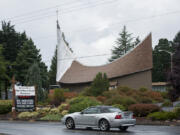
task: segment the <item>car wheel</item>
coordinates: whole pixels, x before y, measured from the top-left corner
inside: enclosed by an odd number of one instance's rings
[[[101,131],[108,131],[110,128],[109,124],[107,120],[104,119],[99,122],[99,127]]]
[[[69,118],[67,119],[65,124],[68,129],[74,129],[75,127],[74,120],[71,118]]]
[[[126,131],[128,128],[128,126],[120,126],[119,129],[123,131]]]

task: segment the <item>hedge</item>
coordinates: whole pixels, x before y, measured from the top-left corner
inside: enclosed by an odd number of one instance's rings
[[[12,100],[0,100],[0,114],[5,114],[11,112],[12,108]]]
[[[70,101],[69,105],[70,103],[69,113],[78,112],[79,112],[87,108],[88,107],[93,106],[100,105],[100,101],[99,103],[96,99],[89,97],[80,97],[82,96],[74,98]]]
[[[149,118],[153,120],[171,120],[179,118],[178,117],[176,113],[172,112],[156,112],[149,114],[148,117]]]

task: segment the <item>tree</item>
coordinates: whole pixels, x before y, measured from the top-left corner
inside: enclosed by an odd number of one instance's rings
[[[15,72],[16,80],[20,82],[24,85],[26,75],[28,70],[33,63],[36,62],[39,64],[41,60],[41,54],[40,56],[39,51],[33,43],[32,40],[28,40],[30,41],[26,41],[20,50],[17,56],[15,63],[14,62]]]
[[[133,44],[133,48],[141,42],[139,38],[139,36],[137,37],[136,38]]]
[[[104,75],[100,72],[99,72],[94,79],[91,85],[90,90],[91,95],[96,96],[100,95],[105,91],[109,89],[109,83],[106,73],[104,73]]]
[[[26,79],[25,85],[26,84],[28,86],[36,86],[37,89],[38,101],[42,101],[44,98],[42,86],[42,80],[40,72],[40,69],[38,63],[35,63],[31,66],[30,67],[27,72]]]
[[[7,77],[6,78],[5,77],[3,82],[1,82],[4,87],[5,91],[5,98],[7,99],[8,96],[7,91],[8,87],[10,87],[10,83],[9,78],[13,78],[12,77],[14,73],[14,69],[15,70],[13,66],[14,61],[16,60],[17,54],[19,50],[22,46],[25,40],[28,40],[24,31],[21,35],[21,33],[17,33],[14,28],[14,26],[10,24],[10,22],[7,23],[3,21],[2,24],[2,30],[0,30],[0,45],[1,43],[3,48],[2,52],[4,59],[6,63],[6,73]]]
[[[61,104],[65,99],[64,94],[64,89],[61,89],[57,88],[55,89],[53,94],[49,96],[49,102],[54,105],[57,106]]]
[[[108,60],[111,62],[125,54],[131,49],[133,48],[140,42],[139,37],[137,37],[135,42],[133,44],[133,40],[131,32],[130,35],[126,29],[126,26],[124,26],[122,30],[119,34],[119,38],[117,38],[116,43],[115,41],[116,45],[112,50],[112,55],[110,59]]]
[[[44,62],[41,61],[39,64],[40,72],[41,77],[42,81],[42,86],[44,89],[48,89],[49,87],[49,81],[48,74],[47,67]]]
[[[5,78],[5,79],[2,85],[5,87],[6,99],[7,97],[7,90],[9,86],[10,88],[10,83],[9,78],[12,78],[13,75],[15,75],[17,81],[21,82],[23,85],[25,82],[25,80],[28,68],[35,62],[37,62],[39,67],[40,67],[40,72],[42,80],[42,84],[43,88],[47,88],[48,86],[48,78],[47,67],[43,61],[42,63],[40,52],[40,50],[38,50],[31,39],[27,38],[26,34],[25,32],[21,33],[16,32],[14,26],[9,22],[7,22],[7,23],[3,21],[2,24],[2,30],[0,30],[0,45],[1,43],[3,48],[2,53],[6,64],[6,75],[9,77]]]
[[[2,49],[3,51],[2,45],[0,45],[0,99],[1,97],[1,92],[3,84],[2,82],[8,79],[9,79],[6,73],[6,63],[4,58],[2,54]]]
[[[172,72],[170,73],[169,80],[172,86],[173,87],[169,90],[169,94],[171,101],[174,101],[178,99],[179,96],[180,98],[180,31],[175,37],[173,41],[174,46],[175,48],[175,52],[173,56],[173,61],[172,59],[173,65]]]
[[[51,85],[56,84],[56,79],[57,65],[57,46],[53,57],[51,61],[51,64],[50,69],[48,74],[49,78],[49,82]]]
[[[180,30],[176,35],[174,39],[173,38],[173,43],[176,44],[180,44]]]
[[[164,51],[166,51],[173,52],[173,48],[171,42],[166,39],[160,39],[158,43],[158,45],[156,45],[153,51],[153,64],[152,77],[152,81],[155,82],[166,82],[168,77],[168,72],[169,74],[171,63],[170,65],[171,61],[171,55]]]
[[[12,65],[16,60],[17,55],[22,46],[23,46],[24,42],[28,40],[25,32],[24,31],[21,35],[21,33],[17,33],[14,28],[14,25],[10,25],[12,24],[9,22],[7,23],[3,21],[2,24],[2,30],[0,30],[0,45],[1,43],[4,49],[3,50],[3,55],[6,62],[7,60],[8,64],[7,63],[6,67],[8,70],[7,72],[10,78],[13,76],[14,67]]]

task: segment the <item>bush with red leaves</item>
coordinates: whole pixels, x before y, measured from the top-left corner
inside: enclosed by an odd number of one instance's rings
[[[130,106],[129,105],[128,110],[133,112],[135,116],[142,117],[144,117],[151,113],[160,111],[160,107],[156,105],[152,104],[134,104]]]

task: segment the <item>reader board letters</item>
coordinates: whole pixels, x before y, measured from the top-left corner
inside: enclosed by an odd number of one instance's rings
[[[35,87],[33,86],[16,86],[15,84],[15,105],[16,111],[20,112],[23,111],[34,111],[35,109]]]

